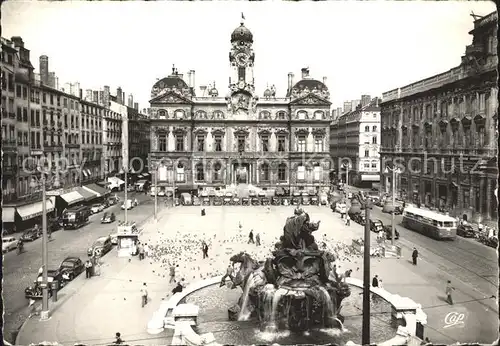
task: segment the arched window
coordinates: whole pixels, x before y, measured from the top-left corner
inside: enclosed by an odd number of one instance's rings
[[[177,166],[176,173],[176,181],[179,182],[184,182],[185,180],[185,176],[184,167],[183,163],[179,162]]]
[[[158,118],[161,119],[167,119],[167,112],[165,110],[161,110],[159,111],[158,112]]]
[[[268,181],[270,180],[269,175],[269,165],[267,163],[263,163],[261,166],[261,181]]]
[[[196,180],[200,181],[204,181],[205,180],[204,173],[204,168],[202,163],[198,163],[196,166]]]
[[[278,166],[278,180],[281,181],[286,181],[287,177],[287,168],[286,164],[282,163],[281,162]]]
[[[217,161],[214,165],[213,170],[213,181],[218,181],[222,180],[221,168],[222,168],[220,163],[218,162]]]

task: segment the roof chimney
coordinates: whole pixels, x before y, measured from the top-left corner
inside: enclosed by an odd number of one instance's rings
[[[14,36],[12,37],[11,38],[12,43],[13,42],[15,47],[17,48],[19,47],[24,48],[24,43],[21,37],[19,36]]]
[[[139,105],[136,101],[133,105],[133,108],[138,111],[139,111]]]
[[[99,91],[93,91],[93,95],[92,102],[97,104],[98,102],[99,95]]]
[[[49,60],[48,56],[42,54],[39,58],[39,62],[40,78],[42,83],[46,85],[48,85],[49,75]]]
[[[294,75],[291,71],[289,74],[288,72],[288,92],[291,92],[292,86],[293,88],[293,81]]]
[[[93,96],[92,97],[93,93],[91,89],[86,89],[86,93],[85,100],[87,101],[91,101]]]
[[[190,87],[192,87],[192,82],[191,71],[188,71],[187,74],[187,81],[188,87],[192,88]]]
[[[302,75],[302,79],[307,79],[309,76],[309,68],[303,68],[301,69]]]
[[[116,94],[117,102],[118,104],[122,104],[122,91],[121,87],[118,87],[117,90]]]
[[[195,70],[192,70],[190,71],[191,75],[191,86],[193,89],[193,91],[196,87],[195,80]]]
[[[323,84],[327,85],[326,84],[327,82],[327,78],[325,75],[323,78]]]
[[[83,99],[83,91],[80,87],[79,92],[79,98],[82,99]]]
[[[128,99],[128,107],[134,107],[133,95],[131,94],[129,94]]]

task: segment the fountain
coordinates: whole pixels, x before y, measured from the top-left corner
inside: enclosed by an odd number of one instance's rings
[[[312,329],[331,328],[342,329],[344,318],[340,313],[342,300],[350,295],[350,286],[335,273],[330,278],[331,263],[336,260],[336,255],[319,249],[312,233],[318,229],[320,222],[311,222],[308,214],[297,208],[294,216],[288,218],[283,229],[284,233],[275,247],[272,258],[268,258],[263,262],[257,262],[246,253],[242,252],[230,257],[232,263],[240,263],[240,269],[232,280],[232,288],[241,287],[243,292],[237,303],[228,309],[229,319],[233,321],[252,319],[259,321],[261,330],[274,332],[278,330],[289,330],[293,332],[305,332]],[[222,287],[226,282],[221,282]]]

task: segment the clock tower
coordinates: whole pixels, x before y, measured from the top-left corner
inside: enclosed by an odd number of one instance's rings
[[[255,55],[252,48],[253,42],[253,34],[244,26],[243,17],[240,26],[234,30],[231,36],[231,50],[229,55],[230,65],[230,69],[229,86],[231,90],[242,89],[253,93],[254,89],[254,75],[253,71]]]

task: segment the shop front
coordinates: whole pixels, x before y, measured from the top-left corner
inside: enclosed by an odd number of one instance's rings
[[[16,212],[16,208],[14,207],[2,207],[2,231],[6,230],[5,231],[6,234],[10,234],[15,232],[16,230],[15,217]]]
[[[34,203],[16,207],[17,216],[15,218],[15,223],[18,231],[25,230],[35,226],[35,224],[42,225],[43,206],[43,202],[39,201]],[[55,197],[53,196],[46,199],[45,203],[47,219],[55,217],[55,212],[56,208],[55,201]]]

